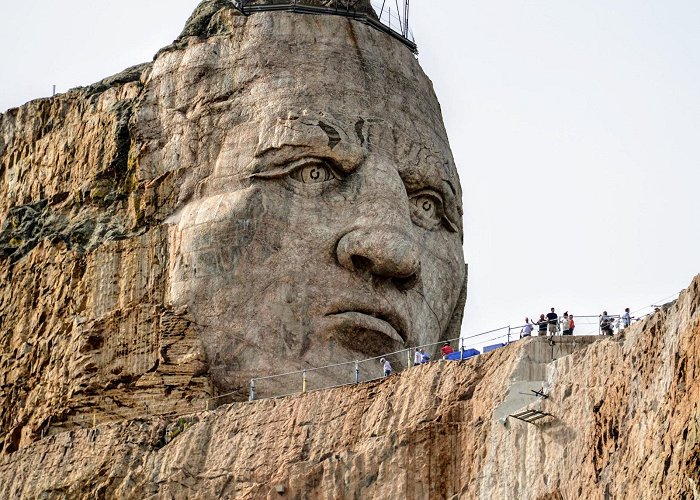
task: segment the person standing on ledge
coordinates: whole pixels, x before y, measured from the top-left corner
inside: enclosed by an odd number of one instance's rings
[[[622,327],[625,328],[629,327],[631,323],[632,317],[631,319],[629,307],[624,309],[626,310],[625,311],[621,317]]]
[[[520,338],[526,337],[530,337],[532,332],[534,328],[533,324],[529,319],[527,316],[525,319],[525,323],[520,333]]]
[[[445,342],[442,348],[441,347],[441,352],[443,356],[443,359],[447,359],[445,358],[450,354],[454,352],[451,346],[448,342]]]
[[[569,335],[571,334],[570,329],[570,323],[568,311],[566,312],[565,312],[560,320],[560,328],[563,336],[564,335]]]
[[[551,312],[546,315],[548,323],[548,331],[550,335],[555,335],[558,331],[558,316],[555,312],[555,307],[551,307]]]
[[[536,323],[538,326],[538,336],[546,336],[547,332],[547,321],[544,314],[541,314],[539,319]]]
[[[384,358],[381,358],[380,361],[383,365],[383,367],[384,377],[388,377],[392,372],[392,368],[389,361]]]
[[[608,335],[613,335],[612,318],[608,316],[607,311],[603,311],[600,321],[600,327],[603,334]]]
[[[420,365],[422,362],[422,354],[420,349],[418,348],[415,349],[414,360],[414,366]]]
[[[574,317],[571,313],[569,316],[569,335],[573,335],[575,326]]]

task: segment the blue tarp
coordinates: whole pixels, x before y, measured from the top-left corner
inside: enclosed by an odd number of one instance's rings
[[[494,350],[505,346],[507,344],[499,343],[501,344],[497,344],[483,347],[483,351],[484,353],[489,352]]]
[[[461,355],[459,351],[454,352],[446,356],[446,359],[451,360],[455,360],[466,359],[480,354],[480,351],[476,349],[471,348],[469,349],[465,349]]]

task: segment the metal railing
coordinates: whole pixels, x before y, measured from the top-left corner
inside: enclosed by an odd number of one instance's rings
[[[266,381],[278,380],[283,377],[293,378],[292,383],[295,389],[258,397],[258,399],[272,398],[371,381],[383,378],[383,366],[377,361],[383,358],[390,360],[394,374],[414,366],[415,348],[428,352],[431,362],[442,358],[441,347],[447,342],[458,355],[453,357],[458,360],[474,357],[473,353],[466,349],[467,345],[480,345],[494,342],[498,343],[486,347],[502,347],[518,339],[521,331],[525,325],[509,325],[469,336],[408,348],[383,355],[356,361],[351,361],[251,379],[251,390],[248,401],[255,401],[256,393]],[[95,414],[69,416],[66,420],[51,422],[51,418],[41,432],[41,438],[48,434],[52,424],[74,426],[85,429],[95,429],[97,425],[122,421],[128,418],[115,415],[106,416],[101,414],[99,418]],[[217,407],[221,399],[241,394],[237,391],[203,398],[201,408],[182,413],[176,409],[164,412],[146,412],[147,416],[180,418],[193,416]],[[601,334],[600,325],[601,315],[575,315],[576,324],[575,335]],[[651,315],[664,306],[658,305],[649,305],[631,312],[636,315],[632,320],[638,321]],[[607,315],[616,319],[614,327],[618,332],[622,329],[619,315]],[[500,331],[505,332],[477,343],[473,340]],[[331,371],[335,382],[330,384],[328,379],[323,376],[324,370]],[[654,303],[662,304],[667,300],[677,296],[679,292]],[[636,314],[646,309],[652,309],[643,315]],[[581,333],[580,325],[586,325],[585,331]],[[538,332],[534,330],[531,335],[537,336]]]
[[[588,335],[603,334],[601,327],[601,320],[604,315],[577,315],[574,317],[575,321],[574,335]],[[614,331],[622,330],[621,315],[607,315],[610,320]],[[538,323],[534,321],[530,323],[534,328],[531,335],[538,336],[540,332],[538,328]],[[520,325],[512,328],[521,334],[526,325]],[[558,332],[556,333],[561,334],[561,323],[557,322]],[[546,329],[545,333],[550,334]]]
[[[389,35],[406,45],[412,52],[417,53],[417,46],[408,22],[409,14],[409,0],[327,0],[323,1],[317,0],[233,0],[235,7],[246,15],[257,12],[272,11],[287,11],[301,13],[339,15],[357,20]]]
[[[451,359],[466,359],[489,351],[483,350],[477,354],[467,349],[467,345],[476,346],[491,342],[502,341],[498,347],[504,346],[523,337],[524,325],[508,325],[469,336],[415,346],[360,360],[343,362],[319,367],[313,367],[251,379],[250,383],[249,400],[283,397],[288,395],[361,383],[376,380],[384,377],[382,360],[388,360],[394,374],[415,366],[415,351],[421,349],[429,354],[431,362],[442,358],[441,347],[448,344],[454,353],[459,353],[460,357],[452,356]],[[601,323],[603,315],[575,315],[575,323],[574,336],[605,335]],[[618,333],[624,328],[619,314],[607,314],[613,334]],[[474,339],[500,331],[505,333],[475,344]],[[535,327],[530,336],[540,336],[537,323],[530,323]],[[654,312],[653,312],[631,319],[638,320]],[[561,334],[560,326],[557,322],[557,335]],[[230,396],[232,393],[214,397],[216,398]],[[551,332],[544,333],[549,336]]]
[[[509,342],[512,335],[512,327],[505,326],[467,337],[461,337],[407,348],[364,359],[344,362],[318,367],[314,367],[251,379],[249,400],[279,397],[297,393],[361,383],[383,378],[383,360],[388,361],[394,374],[414,366],[416,362],[415,353],[421,350],[429,355],[430,362],[442,358],[441,348],[448,344],[452,352],[461,355],[464,359],[474,356],[466,349],[475,343],[467,341],[502,331],[503,333],[479,343],[503,341],[502,346]],[[228,395],[216,396],[223,397]]]

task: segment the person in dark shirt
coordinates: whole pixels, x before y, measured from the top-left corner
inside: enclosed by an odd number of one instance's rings
[[[613,318],[609,317],[607,311],[603,311],[603,313],[600,318],[600,326],[601,330],[604,335],[613,335],[614,331],[613,330]]]
[[[552,307],[551,312],[546,315],[548,324],[548,330],[551,336],[558,332],[558,315],[554,312],[556,308]]]
[[[545,314],[541,314],[539,320],[534,324],[538,325],[538,335],[541,336],[546,336],[547,330],[547,326],[548,322],[545,318]]]

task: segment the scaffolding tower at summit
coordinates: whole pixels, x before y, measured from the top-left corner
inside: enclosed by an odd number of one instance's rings
[[[324,14],[345,16],[362,22],[378,30],[386,33],[406,45],[412,52],[417,53],[417,46],[409,25],[409,0],[233,0],[234,5],[244,14],[267,11],[287,11],[311,14]]]

